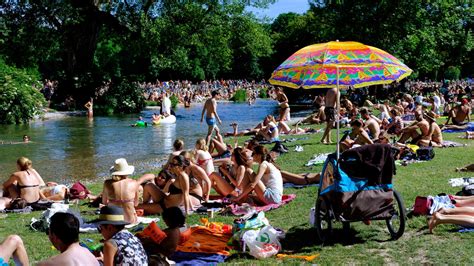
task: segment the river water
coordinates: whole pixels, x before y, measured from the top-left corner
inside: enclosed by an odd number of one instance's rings
[[[34,167],[46,181],[70,182],[74,180],[94,179],[108,176],[109,170],[115,159],[123,157],[132,165],[136,167],[136,174],[140,174],[160,166],[163,160],[172,150],[172,144],[176,138],[184,139],[186,148],[193,148],[196,140],[201,137],[205,137],[208,128],[204,121],[201,125],[200,120],[202,104],[196,104],[188,108],[179,107],[175,110],[177,118],[177,124],[152,126],[144,128],[137,128],[129,126],[136,120],[137,116],[133,115],[104,117],[96,117],[92,120],[82,117],[70,117],[34,122],[28,125],[0,125],[0,140],[5,143],[0,145],[0,181],[4,181],[10,174],[16,170],[16,161],[18,157],[23,156],[30,158]],[[231,131],[230,123],[235,122],[239,123],[239,128],[243,129],[252,127],[263,120],[268,113],[276,115],[278,111],[276,102],[271,100],[259,100],[254,105],[231,103],[218,103],[218,112],[223,122],[220,127],[223,132]],[[155,110],[145,110],[141,114],[148,122]],[[25,133],[33,141],[27,144],[21,143],[22,137]],[[308,111],[292,113],[292,117],[305,115]]]

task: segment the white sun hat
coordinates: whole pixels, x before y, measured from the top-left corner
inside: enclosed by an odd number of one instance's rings
[[[134,166],[128,165],[128,164],[125,158],[120,158],[115,160],[115,165],[110,168],[111,175],[116,176],[121,176],[134,174],[133,173],[135,169]]]

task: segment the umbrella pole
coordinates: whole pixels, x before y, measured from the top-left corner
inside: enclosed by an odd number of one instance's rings
[[[336,121],[337,135],[336,143],[337,155],[337,160],[339,160],[340,154],[339,144],[340,132],[340,101],[339,82],[339,68],[337,65],[336,69],[337,73],[337,82],[336,107],[336,113],[337,117]]]

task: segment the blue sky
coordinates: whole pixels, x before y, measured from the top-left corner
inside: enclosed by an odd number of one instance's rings
[[[251,11],[256,14],[257,17],[262,18],[266,16],[273,20],[281,13],[287,13],[291,12],[295,13],[299,13],[301,14],[306,12],[309,8],[308,0],[278,0],[277,2],[271,5],[267,9],[247,8],[247,10]]]

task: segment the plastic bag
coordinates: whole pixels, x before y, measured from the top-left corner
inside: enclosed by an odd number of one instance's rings
[[[281,235],[281,233],[271,226],[266,226],[259,230],[249,230],[244,233],[242,237],[246,247],[248,248],[249,254],[258,259],[267,258],[277,254],[281,249],[281,245],[278,239]]]

